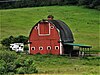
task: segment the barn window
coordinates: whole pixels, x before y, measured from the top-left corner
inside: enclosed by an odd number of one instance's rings
[[[53,26],[49,27],[52,29],[55,27]]]
[[[55,46],[55,49],[58,50],[59,48],[59,46]]]
[[[32,50],[35,50],[35,47],[32,47]]]
[[[51,46],[47,46],[47,50],[51,50]]]
[[[35,29],[38,29],[38,26],[35,26]]]
[[[39,50],[43,50],[43,47],[41,46],[40,45]]]

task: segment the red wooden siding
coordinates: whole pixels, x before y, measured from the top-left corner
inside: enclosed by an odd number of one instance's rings
[[[60,54],[60,43],[58,42],[60,39],[59,33],[58,32],[55,26],[47,22],[41,22],[35,26],[32,31],[30,35],[29,41],[31,42],[29,49],[30,47],[30,54],[38,54],[36,53],[45,54],[56,54],[56,55]],[[42,49],[43,47],[43,50],[38,50],[41,49]],[[32,49],[33,47],[33,51]]]

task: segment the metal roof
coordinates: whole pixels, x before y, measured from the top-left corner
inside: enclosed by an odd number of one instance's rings
[[[64,43],[65,45],[69,45],[82,47],[87,48],[92,48],[92,46],[83,44],[79,44],[71,43]]]
[[[47,21],[55,25],[57,29],[58,28],[60,31],[60,36],[63,44],[66,43],[73,43],[74,41],[73,35],[69,27],[68,26],[68,25],[63,22],[59,20],[49,20]]]

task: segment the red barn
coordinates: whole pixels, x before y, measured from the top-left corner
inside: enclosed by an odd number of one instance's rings
[[[29,47],[29,53],[32,54],[38,54],[36,53],[45,54],[52,54],[59,55],[72,53],[70,52],[73,50],[73,46],[66,45],[65,43],[73,43],[74,40],[73,37],[72,33],[68,26],[63,22],[59,20],[43,20],[39,21],[36,25],[35,24],[31,31],[29,37],[29,44],[30,42]]]

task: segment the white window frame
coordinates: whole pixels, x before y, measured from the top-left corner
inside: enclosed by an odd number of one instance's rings
[[[31,47],[32,51],[33,49],[34,48],[35,51],[35,47],[33,47]]]
[[[43,50],[43,48],[41,45],[39,48],[39,50]],[[40,49],[41,47],[42,49]]]
[[[49,34],[40,34],[40,24],[38,24],[38,35],[41,36],[46,36],[50,35],[50,22],[49,24]]]
[[[38,29],[38,26],[35,26],[35,29]]]
[[[50,29],[54,29],[54,26],[50,26]]]
[[[51,50],[51,47],[52,46],[47,46],[47,50]],[[50,49],[48,49],[49,47]]]
[[[55,50],[60,50],[59,49],[59,46],[56,46],[55,45]],[[58,47],[58,49],[56,48]]]

